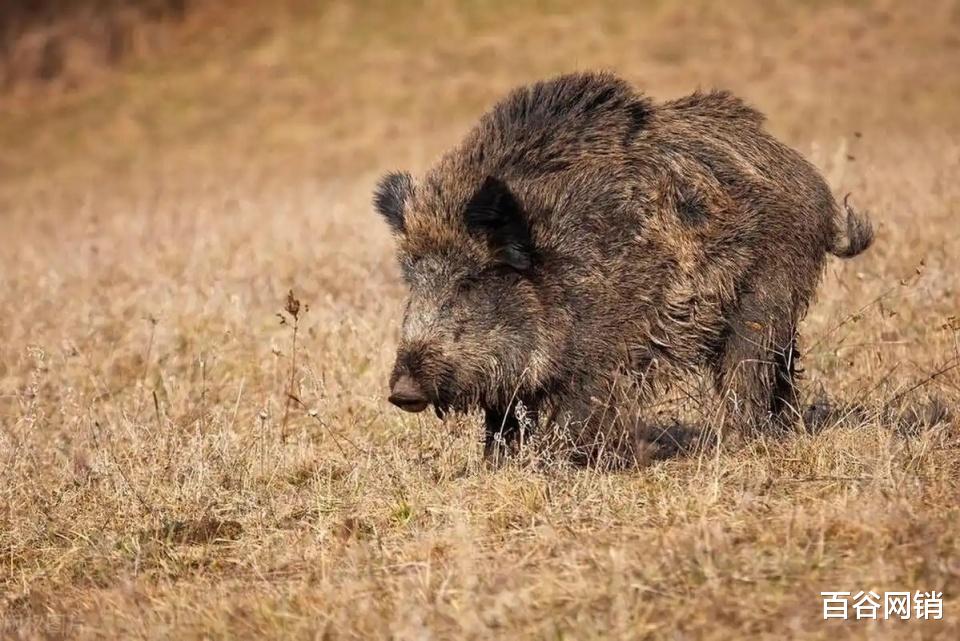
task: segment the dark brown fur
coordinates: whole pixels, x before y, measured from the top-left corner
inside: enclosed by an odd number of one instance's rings
[[[868,219],[840,208],[816,168],[763,130],[763,116],[727,92],[700,93],[657,105],[614,75],[591,73],[564,76],[515,90],[485,115],[466,139],[418,181],[405,174],[391,174],[380,181],[375,204],[396,234],[400,264],[411,293],[391,385],[415,389],[440,411],[478,407],[485,409],[489,447],[500,433],[510,440],[518,428],[512,409],[518,399],[533,412],[581,413],[616,372],[632,371],[641,394],[673,373],[705,367],[729,403],[730,415],[753,427],[773,417],[781,420],[794,401],[797,326],[811,299],[829,253],[848,258],[865,250],[873,239]]]

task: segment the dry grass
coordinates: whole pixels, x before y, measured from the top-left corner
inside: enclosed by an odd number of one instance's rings
[[[960,396],[959,254],[960,172],[960,11],[955,3],[725,3],[722,9],[662,2],[638,8],[611,0],[598,3],[429,3],[417,9],[296,2],[273,14],[229,15],[208,39],[199,39],[201,15],[182,25],[183,51],[170,59],[139,62],[67,94],[4,98],[0,128],[0,479],[0,638],[862,638],[956,639],[960,634],[960,466],[957,409],[947,421],[903,419],[931,397],[954,409]],[[387,232],[368,209],[370,187],[378,172],[401,165],[421,168],[507,86],[558,70],[597,66],[614,67],[661,98],[709,84],[732,87],[770,114],[770,126],[820,165],[838,192],[850,191],[879,225],[878,243],[866,256],[849,263],[833,262],[805,326],[807,389],[860,407],[791,436],[687,454],[619,472],[579,466],[534,451],[496,471],[481,464],[476,416],[449,422],[400,414],[383,401],[402,292]],[[820,590],[942,590],[943,622],[821,622]],[[296,322],[284,308],[290,288],[302,302]],[[698,417],[681,399],[664,416]]]

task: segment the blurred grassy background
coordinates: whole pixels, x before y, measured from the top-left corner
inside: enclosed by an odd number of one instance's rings
[[[693,2],[600,0],[588,3],[567,0],[364,2],[285,0],[274,2],[196,0],[146,17],[117,19],[117,9],[84,16],[82,8],[25,24],[19,37],[7,36],[7,62],[23,66],[0,100],[0,174],[3,180],[128,174],[142,168],[228,173],[263,163],[302,175],[339,175],[371,167],[421,163],[454,138],[478,112],[514,84],[572,69],[604,67],[622,72],[655,97],[674,97],[698,86],[731,88],[771,115],[771,128],[795,143],[812,131],[821,136],[849,135],[853,130],[904,135],[960,132],[960,73],[960,10],[955,2],[940,0],[921,3],[854,1]],[[28,66],[42,64],[19,50],[43,48],[52,38],[64,57],[51,78]],[[106,44],[89,34],[111,34],[122,27],[92,28],[102,23],[124,25],[122,56],[76,54]]]

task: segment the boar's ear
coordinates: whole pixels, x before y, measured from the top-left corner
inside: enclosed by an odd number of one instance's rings
[[[467,204],[465,212],[465,220],[468,230],[484,234],[496,261],[521,271],[530,269],[533,259],[533,244],[525,215],[520,205],[505,183],[489,175]]]
[[[402,233],[404,229],[404,212],[405,204],[412,190],[412,178],[408,172],[392,172],[380,179],[374,194],[374,205],[379,214],[383,216],[388,224],[395,233]]]

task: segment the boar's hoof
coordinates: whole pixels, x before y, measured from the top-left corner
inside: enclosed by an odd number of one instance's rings
[[[494,469],[501,467],[508,459],[511,453],[511,448],[506,442],[500,441],[487,441],[484,446],[484,460],[487,465]]]

